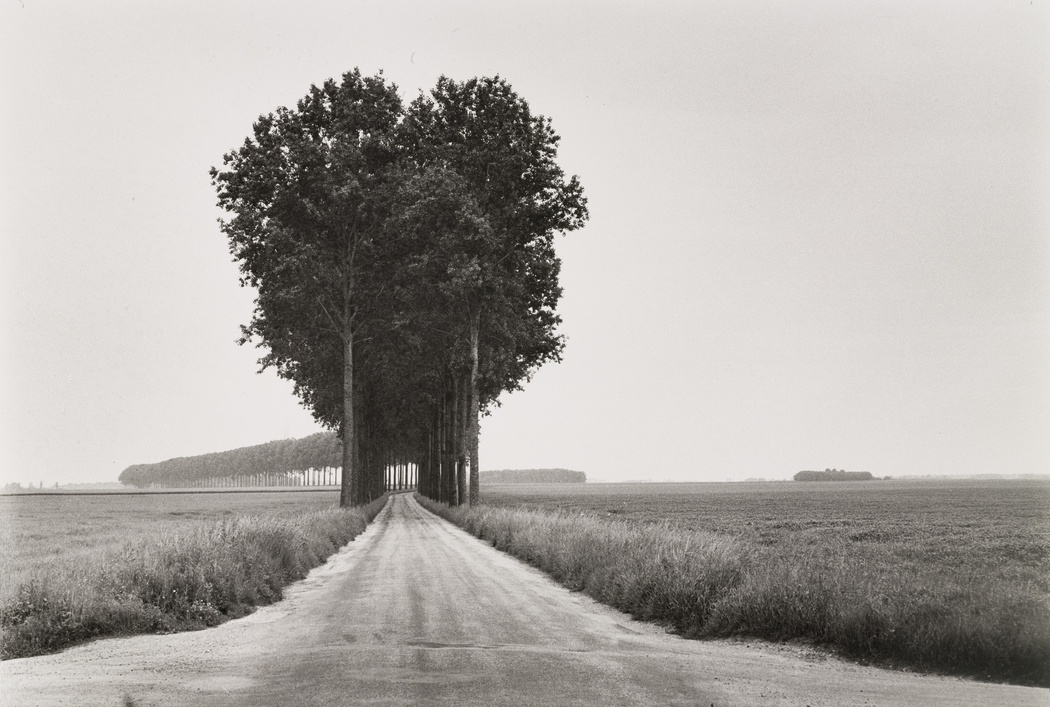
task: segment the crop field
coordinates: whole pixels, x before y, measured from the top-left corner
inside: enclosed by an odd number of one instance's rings
[[[482,489],[484,505],[472,510],[452,509],[443,513],[479,536],[551,573],[558,581],[641,618],[663,622],[688,637],[747,636],[820,645],[866,662],[1050,687],[1050,483],[1043,481],[923,481],[807,482],[802,483],[490,485]]]
[[[732,483],[705,483],[497,485],[482,489],[486,505],[579,511],[645,525],[665,524],[680,528],[728,535],[776,553],[780,549],[834,545],[844,552],[874,553],[900,570],[972,572],[979,581],[995,576],[1019,586],[1031,585],[1050,595],[1050,481],[921,480],[917,481]]]
[[[24,578],[72,559],[91,556],[103,551],[118,550],[128,542],[150,537],[165,537],[192,528],[204,521],[219,521],[245,515],[278,516],[337,507],[339,491],[289,492],[261,493],[204,492],[200,493],[117,493],[53,494],[0,496],[0,601],[7,600]]]
[[[280,492],[276,493],[88,494],[23,495],[0,497],[3,549],[0,568],[0,655],[3,659],[44,654],[94,637],[198,629],[240,616],[281,597],[284,586],[300,578],[365,529],[385,503],[385,497],[359,509],[337,509],[338,492]]]

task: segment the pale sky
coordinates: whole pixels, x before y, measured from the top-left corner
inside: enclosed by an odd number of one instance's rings
[[[66,2],[0,0],[0,482],[113,481],[126,466],[311,434],[319,429],[282,380],[256,371],[260,352],[234,344],[253,302],[228,254],[207,170],[248,135],[254,118],[301,98],[311,86],[353,68],[386,73],[409,101],[443,74],[459,80],[498,73],[563,136],[559,163],[582,181],[590,203],[591,223],[557,242],[563,262],[565,356],[482,421],[481,468],[564,467],[586,471],[591,479],[722,480],[787,477],[802,469],[844,468],[882,474],[1050,473],[1050,2],[1030,2],[577,2]]]

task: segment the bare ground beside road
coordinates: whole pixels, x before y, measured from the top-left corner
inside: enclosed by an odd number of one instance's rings
[[[791,647],[721,641],[690,641],[671,636],[560,587],[545,576],[421,509],[409,495],[398,495],[363,535],[287,591],[285,600],[242,618],[202,632],[103,640],[53,655],[0,663],[0,705],[121,705],[127,696],[137,705],[296,705],[412,704],[663,705],[1050,705],[1050,690],[991,684],[873,669]]]

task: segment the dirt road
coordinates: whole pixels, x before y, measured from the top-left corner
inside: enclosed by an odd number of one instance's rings
[[[285,599],[250,616],[201,632],[104,640],[54,655],[0,663],[0,705],[295,705],[713,705],[1050,705],[1050,691],[890,672],[854,665],[795,648],[728,642],[697,642],[675,638],[564,589],[537,572],[421,509],[409,495],[395,496],[369,530],[287,592]]]

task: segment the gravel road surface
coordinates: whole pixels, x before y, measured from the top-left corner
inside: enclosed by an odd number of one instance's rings
[[[855,665],[805,649],[753,642],[691,641],[674,637],[562,588],[538,572],[422,509],[409,495],[397,495],[366,532],[286,592],[286,599],[243,618],[200,632],[102,640],[53,655],[0,663],[0,705],[103,705],[330,706],[345,705],[779,705],[1013,705],[1050,705],[1050,690],[999,685],[881,670]]]

